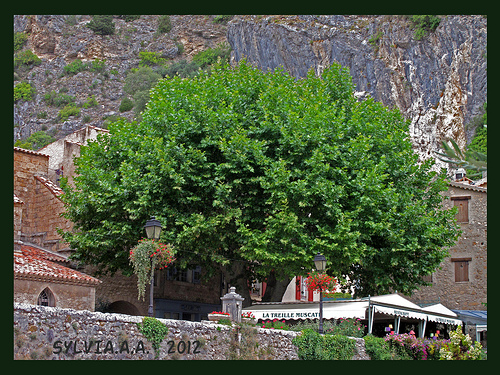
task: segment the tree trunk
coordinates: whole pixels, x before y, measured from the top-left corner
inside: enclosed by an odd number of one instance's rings
[[[281,302],[284,294],[291,279],[286,277],[283,281],[276,278],[276,274],[274,270],[272,270],[267,279],[266,291],[262,298],[262,302]]]
[[[248,276],[244,266],[244,263],[240,262],[234,262],[228,267],[222,267],[222,271],[224,279],[232,286],[236,287],[236,293],[240,294],[244,299],[243,303],[243,307],[247,307],[252,305],[250,294],[250,289],[248,285]]]

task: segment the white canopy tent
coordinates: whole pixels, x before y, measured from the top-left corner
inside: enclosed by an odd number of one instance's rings
[[[419,336],[423,337],[427,321],[433,321],[446,324],[457,325],[462,324],[455,313],[440,304],[433,305],[423,308],[397,294],[386,295],[363,298],[354,300],[328,301],[323,302],[323,319],[358,318],[368,321],[368,333],[372,332],[375,313],[379,313],[394,316],[395,320],[395,332],[399,332],[399,325],[401,318],[414,319],[419,320]],[[258,303],[250,307],[244,308],[243,311],[250,311],[259,320],[275,319],[284,320],[294,320],[315,319],[319,318],[319,302],[293,302],[289,303],[273,302],[271,303]]]

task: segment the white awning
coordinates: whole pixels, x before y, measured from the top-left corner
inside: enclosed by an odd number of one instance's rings
[[[390,294],[386,295],[378,296],[367,298],[363,298],[355,300],[333,301],[323,301],[323,319],[355,318],[364,319],[368,316],[368,307],[370,303],[375,312],[403,318],[416,319],[424,321],[433,321],[441,323],[457,325],[462,323],[455,313],[444,306],[439,304],[430,306],[423,308],[404,298],[396,294]],[[243,311],[252,312],[255,317],[260,320],[275,319],[283,320],[312,319],[319,319],[319,302],[277,303],[259,303],[243,309]]]
[[[402,317],[423,320],[427,320],[427,314],[420,312],[415,311],[401,307],[393,307],[377,305],[374,305],[375,312],[379,312],[385,314]]]
[[[285,303],[273,304],[260,304],[245,308],[243,311],[251,311],[256,318],[264,320],[271,319],[286,319],[284,320],[292,319],[294,320],[299,319],[303,320],[308,319],[319,319],[319,303]],[[368,305],[367,301],[343,301],[343,303],[326,301],[323,304],[323,319],[357,318],[364,319],[366,310]]]
[[[439,304],[431,305],[421,309],[427,313],[427,320],[447,324],[457,325],[461,325],[463,324],[461,320],[457,318],[457,314],[443,305],[438,303]]]

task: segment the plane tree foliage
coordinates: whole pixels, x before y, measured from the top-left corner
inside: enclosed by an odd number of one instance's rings
[[[345,287],[354,286],[358,296],[393,291],[410,292],[424,283],[422,277],[435,271],[460,231],[454,220],[454,211],[442,209],[442,191],[446,189],[445,174],[431,171],[432,161],[419,163],[408,136],[408,124],[397,110],[390,110],[372,99],[356,102],[349,70],[335,63],[318,77],[311,71],[305,79],[296,79],[281,69],[263,72],[243,61],[233,68],[220,65],[193,78],[175,77],[161,80],[150,92],[151,98],[139,124],[119,121],[109,126],[109,133],[81,148],[81,156],[75,160],[78,175],[73,186],[65,185],[66,216],[76,224],[73,231],[64,233],[64,237],[76,251],[73,257],[107,271],[131,273],[128,252],[143,235],[143,226],[152,214],[163,223],[161,241],[174,244],[178,268],[201,264],[208,273],[222,271],[230,281],[239,279],[243,290],[249,277],[281,281],[283,286],[295,275],[305,275],[314,267],[313,258],[318,251],[325,255],[329,274],[337,277]],[[281,299],[282,291],[270,298]]]

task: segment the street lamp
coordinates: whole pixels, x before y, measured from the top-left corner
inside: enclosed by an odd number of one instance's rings
[[[314,259],[314,263],[316,268],[318,272],[323,272],[326,268],[326,257],[318,252],[315,257]],[[320,308],[319,329],[319,333],[323,335],[323,295],[321,287],[320,290]]]
[[[159,239],[162,228],[160,221],[156,220],[154,216],[149,220],[147,221],[144,227],[146,231],[147,238],[150,239],[157,240]],[[154,277],[153,260],[151,257],[151,269],[150,292],[150,297],[148,311],[148,316],[153,318],[153,301],[154,281]]]

